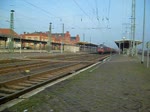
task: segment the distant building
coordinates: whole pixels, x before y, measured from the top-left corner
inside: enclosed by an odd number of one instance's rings
[[[29,33],[23,32],[25,33],[20,35],[20,36],[22,40],[29,40],[27,41],[22,41],[22,47],[26,47],[32,49],[45,49],[45,47],[47,43],[48,39],[46,34],[44,33]]]
[[[22,48],[37,49],[45,49],[48,41],[49,36],[49,32],[38,32],[28,33],[24,32],[23,34],[18,35],[16,32],[12,31],[9,29],[0,28],[0,44],[1,48],[2,46],[6,48],[10,37],[13,37],[14,42],[14,46],[15,45],[21,44],[18,46],[24,47]],[[66,45],[73,45],[77,44],[80,40],[80,39],[79,35],[72,37],[71,36],[68,30],[67,32],[63,34],[64,33],[52,33],[51,38],[52,45],[52,49],[56,50],[60,50],[61,43],[65,44]]]
[[[51,36],[51,42],[53,43],[52,46],[53,49],[60,49],[60,45],[61,43],[65,44],[74,45],[80,41],[80,39],[79,35],[78,35],[72,39],[71,35],[70,34],[68,30],[67,32],[63,34],[64,33],[52,33]],[[49,34],[49,32],[35,32],[33,33],[27,33],[21,34],[21,36],[23,39],[27,39],[32,40],[41,41],[48,42]],[[29,43],[25,42],[24,44],[23,42],[23,45],[29,47],[33,48],[34,44],[35,43]],[[40,46],[40,42],[39,44],[38,42],[36,46],[38,47],[42,47],[42,49],[46,47],[44,46],[47,44],[41,44]]]

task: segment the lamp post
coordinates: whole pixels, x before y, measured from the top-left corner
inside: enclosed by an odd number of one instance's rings
[[[85,53],[85,34],[83,32],[83,50]]]
[[[48,51],[50,54],[51,50],[51,30],[52,28],[51,27],[52,23],[50,22],[49,30],[49,34],[48,43]]]
[[[10,37],[9,48],[9,52],[12,52],[10,53],[14,52],[14,37],[12,36],[14,36],[13,32],[14,28],[14,12],[16,11],[12,10],[11,9],[10,18]]]
[[[149,68],[149,48],[147,48],[147,68]]]
[[[63,53],[63,49],[64,39],[64,22],[62,25],[62,34],[61,47],[61,53]]]
[[[20,55],[22,52],[21,48],[22,50],[22,39],[21,41],[22,36],[20,36]]]
[[[145,12],[146,0],[144,0],[144,8],[143,21],[143,31],[142,44],[142,51],[141,64],[145,63],[144,62],[144,44],[145,44],[144,40],[145,34]]]

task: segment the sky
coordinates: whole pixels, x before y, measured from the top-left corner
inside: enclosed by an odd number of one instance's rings
[[[112,47],[117,48],[114,42],[116,40],[120,40],[124,37],[131,39],[130,27],[131,25],[131,12],[132,0],[0,0],[0,28],[10,28],[10,10],[15,10],[14,15],[14,29],[18,34],[22,34],[23,32],[27,32],[32,33],[30,32],[40,31],[45,32],[49,30],[49,23],[52,22],[52,33],[62,33],[62,24],[64,24],[64,32],[69,31],[72,36],[76,36],[78,33],[81,41],[91,42],[95,44],[104,44]],[[143,18],[144,0],[136,0],[136,23],[135,40],[142,40],[143,28]],[[150,0],[146,0],[146,16],[145,21],[146,19],[145,30],[145,42],[150,41],[150,32],[147,30],[150,29],[150,21],[148,21],[150,18],[150,13],[148,12],[150,9]]]

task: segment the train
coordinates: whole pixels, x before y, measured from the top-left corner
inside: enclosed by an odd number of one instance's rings
[[[116,53],[116,50],[107,46],[106,46],[102,44],[100,44],[97,48],[97,52],[100,54],[107,54],[112,53]]]

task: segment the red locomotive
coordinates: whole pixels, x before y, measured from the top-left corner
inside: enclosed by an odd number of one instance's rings
[[[114,53],[116,51],[114,49],[106,46],[102,44],[101,44],[97,47],[97,51],[100,55],[101,54]]]

